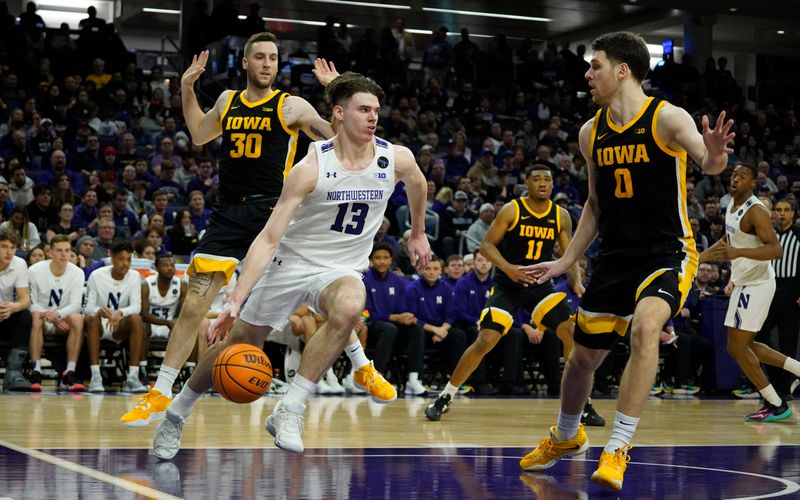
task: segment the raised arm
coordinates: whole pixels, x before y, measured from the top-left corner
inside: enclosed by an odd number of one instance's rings
[[[283,101],[282,113],[287,126],[294,130],[300,129],[313,140],[321,140],[331,138],[335,133],[331,124],[319,116],[319,115],[312,105],[302,98],[297,96],[289,96]]]
[[[408,253],[412,263],[420,270],[425,267],[432,257],[430,245],[424,231],[426,206],[427,181],[419,168],[413,155],[408,148],[401,146],[393,146],[395,154],[395,173],[396,181],[405,183],[406,190],[411,218],[411,236],[407,244]]]
[[[192,63],[184,73],[181,79],[181,88],[182,106],[186,125],[189,130],[192,142],[197,145],[204,145],[222,134],[221,117],[233,91],[229,90],[224,91],[218,98],[213,108],[206,113],[200,108],[194,88],[194,84],[205,70],[209,52],[206,50],[193,57]]]
[[[721,112],[716,122],[716,129],[709,128],[709,119],[707,115],[702,116],[702,134],[698,132],[694,121],[690,115],[682,108],[666,104],[661,110],[656,128],[656,132],[669,148],[675,151],[685,150],[692,159],[700,165],[704,173],[713,175],[721,173],[727,166],[728,155],[734,151],[726,146],[736,135],[730,131],[734,120],[725,121],[725,111]]]

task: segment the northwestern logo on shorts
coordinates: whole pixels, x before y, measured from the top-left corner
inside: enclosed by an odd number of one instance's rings
[[[388,167],[389,162],[388,158],[382,156],[378,158],[377,163],[379,167],[379,168],[384,169]]]
[[[740,294],[738,303],[737,307],[744,309],[747,309],[749,304],[750,298],[750,294],[746,294],[742,293],[743,294]]]

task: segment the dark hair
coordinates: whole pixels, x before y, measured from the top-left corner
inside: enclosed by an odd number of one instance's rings
[[[608,33],[600,36],[592,42],[592,48],[595,52],[601,50],[605,52],[609,60],[616,64],[624,63],[628,65],[635,80],[641,83],[645,78],[649,70],[650,62],[650,54],[645,41],[640,35],[630,32],[623,31]]]
[[[741,166],[748,170],[751,174],[753,179],[756,179],[758,175],[758,170],[756,166],[751,162],[745,161],[740,161],[735,164],[734,169],[739,166]]]
[[[154,266],[157,267],[159,266],[161,260],[169,258],[174,260],[174,256],[172,253],[166,252],[156,256],[154,263]]]
[[[776,202],[776,204],[779,203],[783,203],[788,204],[793,212],[797,212],[797,203],[794,197],[792,196],[786,196]]]
[[[65,242],[69,243],[71,247],[71,242],[68,236],[64,234],[58,234],[53,236],[53,237],[49,242],[51,248],[56,244],[58,243]]]
[[[50,186],[41,184],[39,184],[34,186],[32,192],[34,196],[34,197],[46,191],[51,193],[52,195],[52,190]]]
[[[381,101],[384,97],[384,93],[381,87],[373,80],[358,73],[348,71],[333,80],[326,88],[326,94],[331,105],[341,105],[343,101],[347,100],[357,93],[362,92],[374,95]]]
[[[4,230],[0,232],[0,242],[5,241],[9,241],[16,247],[20,247],[20,239],[18,234],[11,230]]]
[[[452,254],[447,257],[446,261],[446,265],[448,265],[452,262],[457,260],[461,260],[463,263],[463,256],[459,254]]]
[[[389,243],[385,242],[378,242],[374,243],[373,247],[370,253],[369,258],[371,259],[375,252],[382,250],[389,252],[390,257],[394,257],[394,249]]]
[[[277,46],[277,39],[275,35],[269,32],[260,32],[253,35],[249,37],[244,46],[244,57],[248,56],[251,48],[254,43],[263,42],[274,42]]]
[[[553,170],[551,166],[544,164],[540,163],[536,163],[526,168],[525,173],[525,180],[535,171],[546,171],[550,173],[551,177],[554,177]]]
[[[111,254],[115,255],[121,252],[126,251],[132,254],[135,254],[133,244],[129,240],[122,238],[117,238],[113,240],[111,248]]]
[[[156,252],[158,250],[145,238],[141,238],[143,239],[135,240],[133,244],[137,256],[140,256],[144,251],[147,246],[153,247]]]

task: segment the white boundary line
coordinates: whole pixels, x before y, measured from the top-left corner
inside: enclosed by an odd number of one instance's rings
[[[526,448],[530,446],[520,445],[482,445],[474,443],[449,443],[447,444],[434,444],[375,446],[370,447],[349,445],[337,446],[330,446],[323,448],[306,448],[315,450],[326,449],[336,450],[355,449],[409,449],[422,448],[426,449],[439,448],[447,449],[454,448],[483,448],[490,449],[513,448]],[[680,444],[648,444],[636,445],[636,449],[645,448],[684,447],[760,447],[764,444],[744,443],[720,444]],[[181,449],[193,450],[202,449],[216,450],[235,449],[277,449],[268,444],[264,445],[206,446],[191,446],[181,447]],[[43,446],[43,448],[55,450],[72,450],[77,449],[86,450],[107,449],[109,446]],[[132,450],[145,449],[150,449],[149,447],[135,446],[116,446],[112,449],[128,449]],[[800,447],[800,445],[787,443],[773,445],[779,447]],[[589,448],[603,448],[604,445],[594,445]]]
[[[179,498],[140,484],[113,476],[103,472],[33,449],[16,445],[7,441],[0,439],[0,447],[4,447],[31,457],[71,471],[127,490],[137,494],[145,496],[149,498],[166,499],[177,499]]]

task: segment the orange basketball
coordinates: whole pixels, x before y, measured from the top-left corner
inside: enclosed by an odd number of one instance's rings
[[[225,398],[236,403],[251,403],[267,392],[272,381],[273,371],[270,360],[261,349],[249,344],[236,344],[228,347],[218,355],[213,366],[212,377],[215,388]]]

